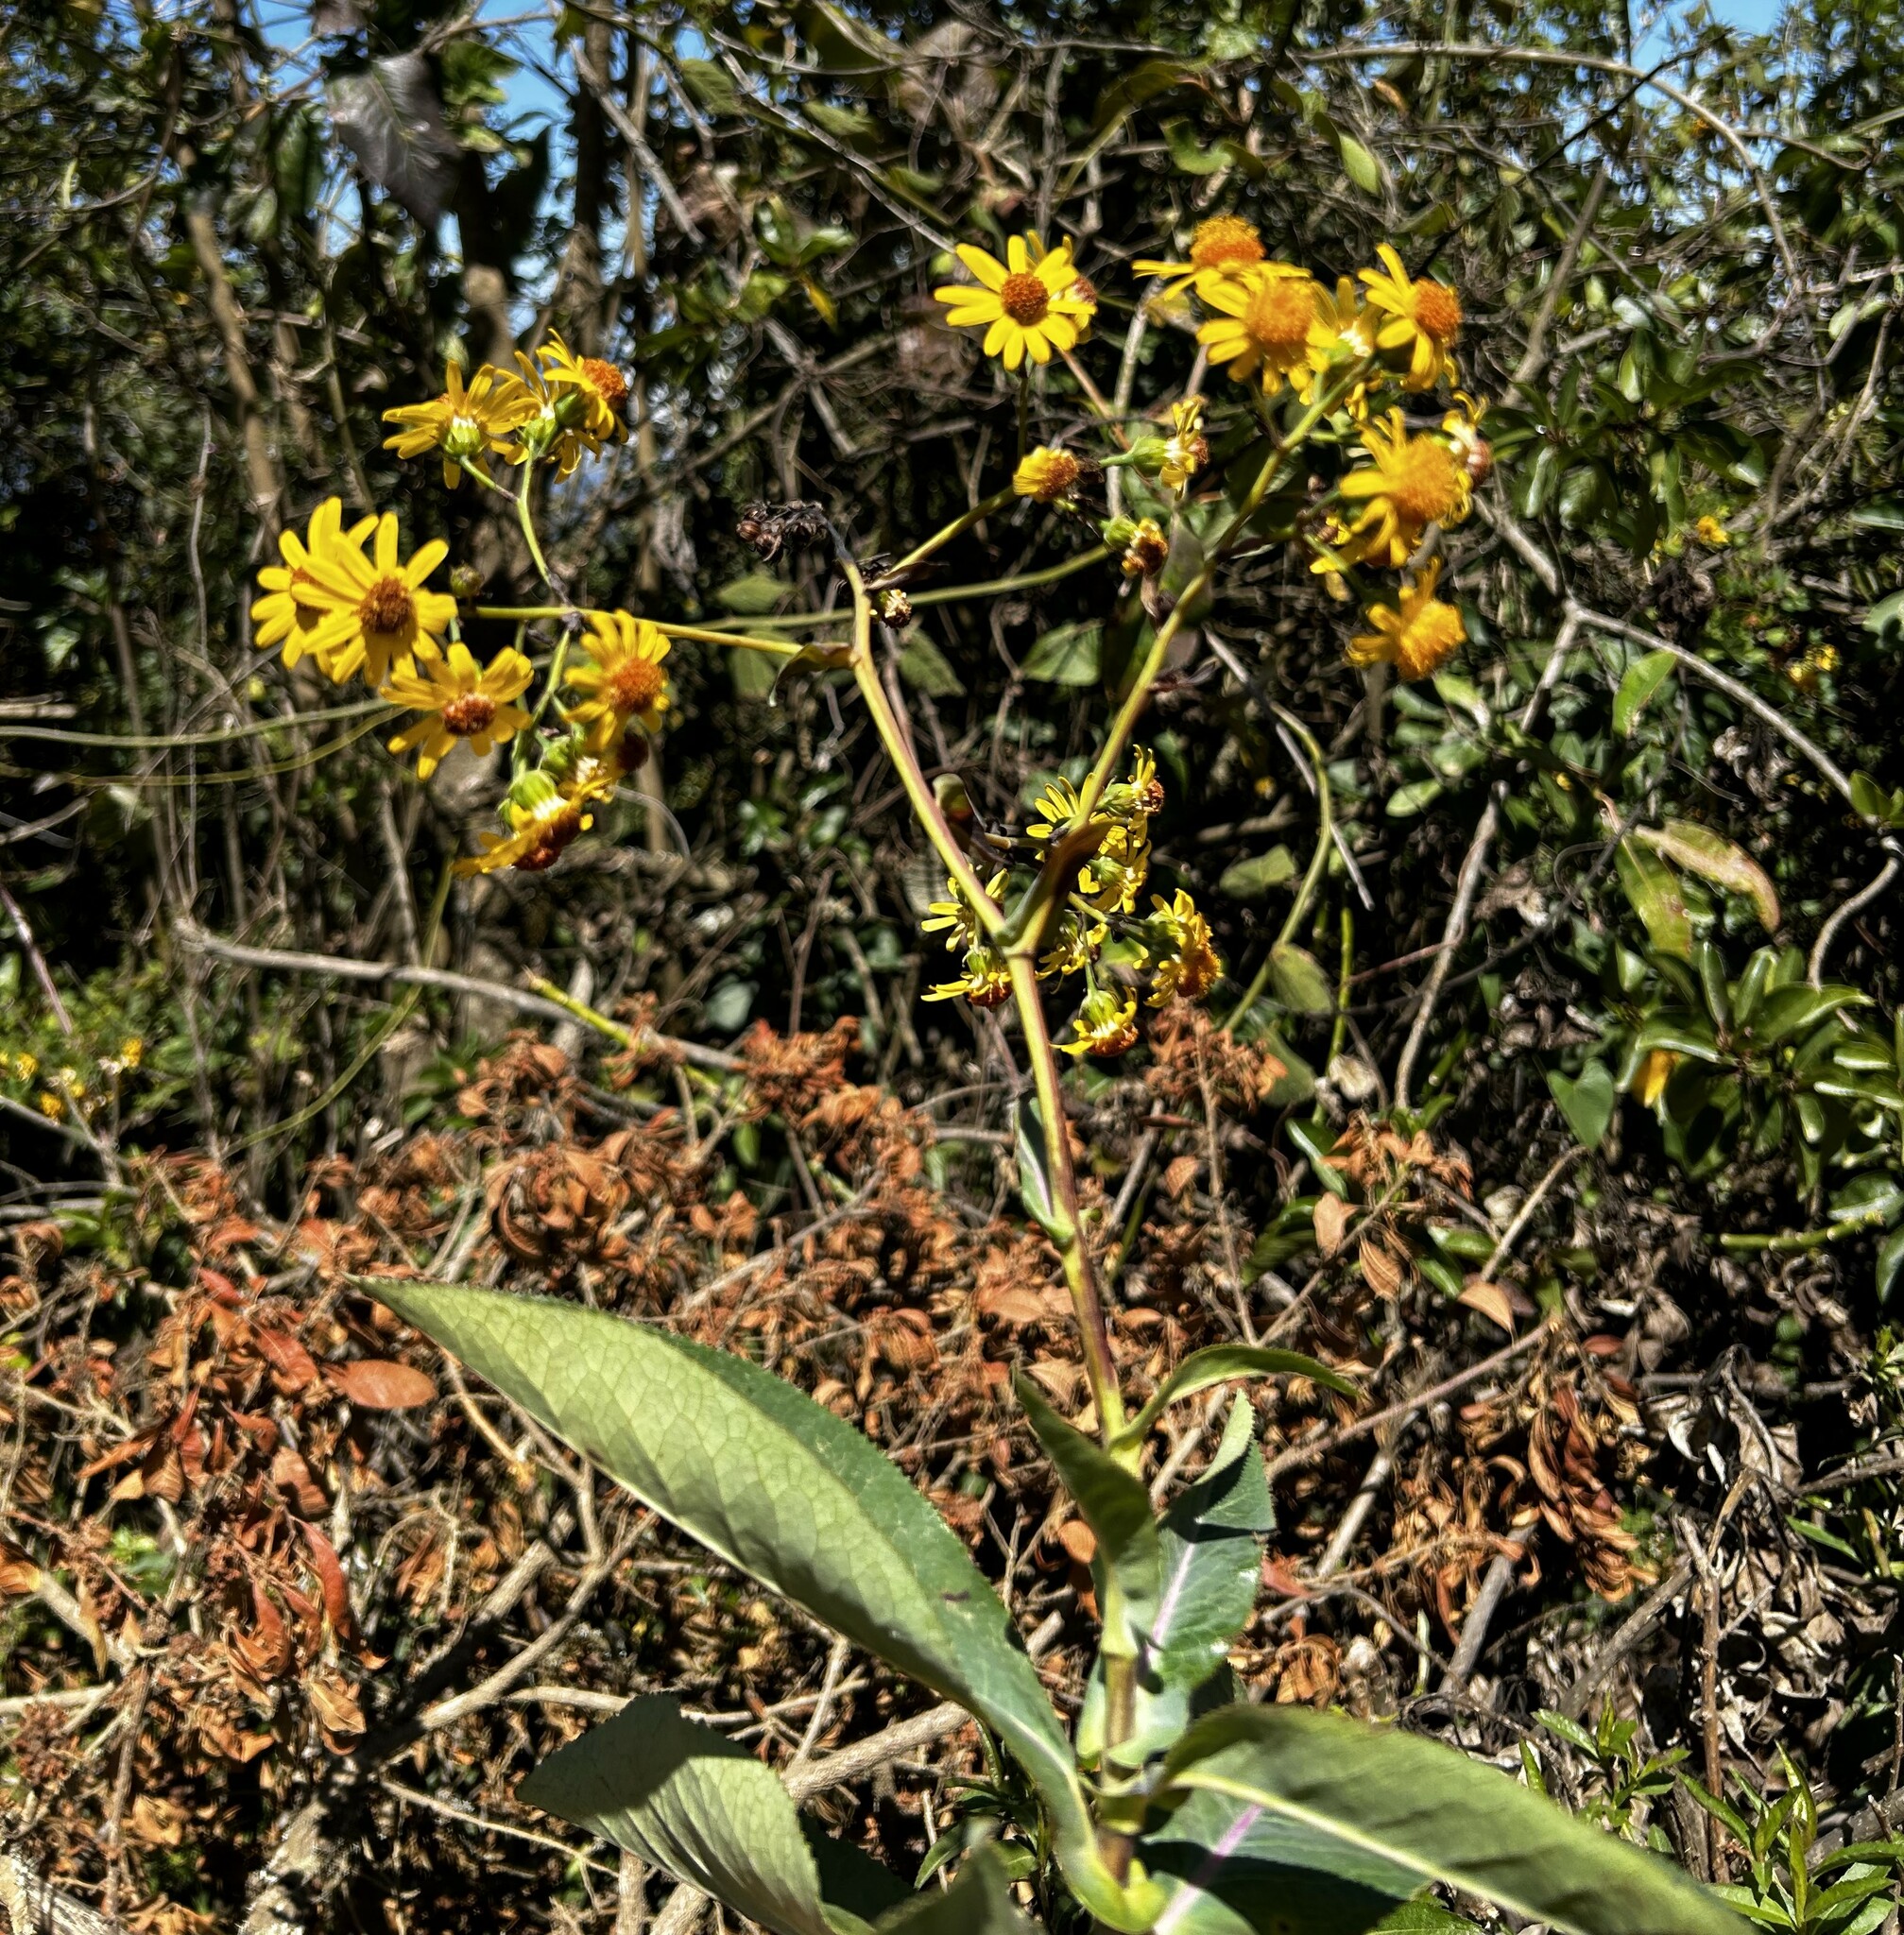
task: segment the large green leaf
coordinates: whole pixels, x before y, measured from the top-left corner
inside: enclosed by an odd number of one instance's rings
[[[378,1278],[363,1287],[437,1340],[662,1515],[868,1651],[973,1711],[1015,1751],[1050,1807],[1066,1874],[1094,1911],[1108,1918],[1136,1915],[1095,1855],[1089,1819],[1066,1737],[996,1595],[936,1512],[858,1430],[757,1365],[644,1327],[570,1304],[440,1284]]]
[[[1173,1500],[1160,1528],[1161,1590],[1146,1633],[1141,1670],[1171,1686],[1192,1689],[1213,1674],[1254,1609],[1260,1580],[1263,1534],[1274,1528],[1274,1515],[1261,1459],[1253,1440],[1254,1411],[1244,1398],[1236,1398],[1217,1450],[1203,1475]]]
[[[553,1755],[521,1785],[519,1799],[577,1824],[691,1884],[780,1935],[849,1935],[908,1895],[904,1882],[849,1844],[809,1833],[780,1780],[744,1748],[686,1717],[670,1698],[652,1696],[633,1700],[609,1721]]]
[[[1741,1926],[1720,1903],[1674,1869],[1608,1834],[1582,1824],[1493,1770],[1432,1741],[1299,1707],[1249,1705],[1226,1708],[1194,1725],[1167,1761],[1160,1793],[1187,1797],[1170,1829],[1206,1851],[1202,1865],[1179,1862],[1171,1870],[1198,1892],[1235,1904],[1236,1889],[1224,1892],[1226,1873],[1246,1850],[1283,1848],[1278,1859],[1303,1871],[1319,1870],[1390,1900],[1439,1880],[1572,1935],[1742,1935]],[[1372,1926],[1352,1902],[1332,1914],[1295,1914],[1287,1892],[1268,1895],[1283,1926],[1293,1921],[1319,1935]],[[1192,1918],[1197,1902],[1174,1900],[1158,1926]],[[1189,1806],[1202,1796],[1214,1820],[1204,1823]],[[1321,1853],[1327,1842],[1338,1850],[1332,1864]]]
[[[1137,1476],[1059,1415],[1030,1378],[1019,1373],[1013,1385],[1029,1423],[1096,1539],[1103,1580],[1104,1652],[1113,1657],[1135,1658],[1139,1633],[1147,1627],[1160,1598],[1160,1563],[1158,1529],[1145,1485]]]

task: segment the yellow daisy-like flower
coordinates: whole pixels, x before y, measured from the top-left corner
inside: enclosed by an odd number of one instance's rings
[[[1101,816],[1125,822],[1141,833],[1149,817],[1161,811],[1167,798],[1153,751],[1141,745],[1132,749],[1132,770],[1130,779],[1107,785],[1101,800]]]
[[[1721,549],[1729,547],[1732,541],[1730,531],[1716,518],[1708,514],[1700,517],[1694,527],[1694,535],[1701,544],[1709,549]]]
[[[455,488],[467,465],[473,465],[486,451],[509,452],[512,433],[537,413],[539,402],[518,378],[484,364],[466,388],[460,367],[453,360],[446,363],[445,392],[430,402],[395,407],[384,412],[384,420],[400,425],[398,434],[386,439],[384,447],[406,460],[435,449],[442,453],[442,475],[445,488]]]
[[[1160,1008],[1176,997],[1197,1000],[1211,989],[1222,976],[1223,965],[1213,949],[1209,924],[1187,891],[1178,888],[1170,903],[1153,896],[1153,925],[1164,937],[1169,947],[1158,963],[1148,1005]]]
[[[1068,497],[1083,473],[1084,467],[1076,456],[1067,451],[1041,445],[1029,452],[1018,464],[1012,481],[1015,494],[1048,504]]]
[[[255,643],[262,649],[283,642],[283,663],[292,668],[308,654],[328,676],[339,677],[331,668],[332,647],[341,631],[333,611],[310,600],[309,591],[316,583],[309,567],[314,557],[341,546],[359,552],[378,522],[373,515],[356,522],[347,533],[342,528],[342,500],[333,496],[315,508],[303,541],[289,528],[280,533],[279,542],[283,565],[264,567],[257,579],[266,593],[251,606]]]
[[[1376,250],[1387,273],[1366,268],[1358,272],[1367,288],[1369,304],[1388,318],[1378,327],[1375,339],[1378,350],[1408,350],[1408,368],[1402,381],[1404,389],[1419,391],[1431,388],[1451,367],[1451,350],[1459,336],[1465,316],[1457,292],[1432,279],[1412,280],[1393,246],[1383,243]]]
[[[424,591],[424,583],[447,556],[448,544],[434,539],[420,547],[406,563],[401,557],[397,517],[386,512],[376,522],[373,557],[344,541],[309,553],[298,598],[327,614],[308,646],[334,681],[342,682],[361,669],[369,684],[381,688],[395,668],[419,657],[439,658],[441,636],[455,617],[455,601],[451,595]]]
[[[1131,914],[1146,877],[1150,847],[1141,823],[1134,827],[1113,826],[1094,854],[1078,872],[1077,886],[1078,895],[1105,915]]]
[[[423,711],[425,716],[389,741],[389,751],[401,755],[419,747],[418,777],[426,780],[458,743],[468,743],[476,757],[486,757],[495,745],[506,742],[529,724],[529,712],[511,703],[526,689],[534,674],[529,659],[512,647],[503,650],[487,667],[479,667],[466,645],[459,641],[450,642],[445,659],[425,659],[420,671],[398,670],[379,696]]]
[[[1266,252],[1256,226],[1234,214],[1219,214],[1201,221],[1192,234],[1188,262],[1139,259],[1131,265],[1132,272],[1140,277],[1167,279],[1158,294],[1166,298],[1192,284],[1207,302],[1235,278],[1263,263]]]
[[[982,942],[984,932],[975,910],[966,901],[955,880],[947,876],[948,899],[928,903],[928,917],[921,921],[921,932],[928,933],[945,931],[947,950],[953,951],[969,950]],[[995,902],[1001,900],[1007,879],[1007,871],[1000,868],[986,884],[986,892]]]
[[[456,861],[455,870],[458,875],[488,874],[507,867],[533,872],[550,868],[571,843],[593,825],[592,804],[612,797],[620,775],[614,763],[584,756],[570,774],[558,780],[542,769],[528,774],[515,784],[501,814],[511,830],[507,835],[480,834],[481,853]]]
[[[1100,988],[1088,995],[1072,1022],[1076,1038],[1058,1045],[1069,1054],[1110,1058],[1126,1052],[1138,1040],[1136,996]]]
[[[1308,272],[1284,263],[1265,263],[1211,289],[1204,298],[1218,314],[1199,329],[1197,340],[1234,381],[1259,380],[1266,397],[1277,394],[1285,383],[1306,401],[1319,369],[1326,368],[1339,335],[1333,303]]]
[[[630,391],[624,373],[612,364],[597,357],[575,357],[558,334],[551,332],[548,341],[539,349],[545,383],[558,397],[565,390],[579,398],[584,415],[574,430],[593,455],[604,443],[625,441],[629,432],[624,414]]]
[[[1467,516],[1471,500],[1471,479],[1445,442],[1430,435],[1409,435],[1399,409],[1389,411],[1386,425],[1371,421],[1362,432],[1362,441],[1374,465],[1349,473],[1339,486],[1343,498],[1365,506],[1350,527],[1341,554],[1347,558],[1398,569],[1412,556],[1428,525],[1455,526]],[[1318,559],[1313,569],[1334,569],[1329,559]]]
[[[590,613],[590,630],[579,639],[589,661],[569,666],[565,679],[573,689],[588,695],[583,703],[566,711],[565,716],[572,724],[586,724],[611,714],[619,721],[636,718],[650,734],[659,730],[669,703],[667,681],[661,663],[670,651],[670,642],[655,624],[620,610]]]
[[[1171,406],[1173,432],[1165,441],[1158,474],[1160,482],[1171,490],[1181,491],[1209,461],[1210,448],[1202,433],[1203,396],[1194,395]]]
[[[964,997],[976,1008],[997,1007],[1011,997],[1010,970],[1004,957],[990,946],[981,943],[969,950],[965,957],[963,975],[956,980],[933,986],[923,998],[928,1001],[941,1001]]]
[[[1430,676],[1443,666],[1467,638],[1460,610],[1434,596],[1442,560],[1433,559],[1418,580],[1403,582],[1398,608],[1379,604],[1371,607],[1366,616],[1374,630],[1352,639],[1346,655],[1350,665],[1364,667],[1384,661],[1395,666],[1401,678],[1411,682]]]
[[[1125,576],[1135,579],[1151,577],[1162,570],[1169,557],[1169,539],[1161,525],[1156,520],[1146,517],[1138,522],[1121,559],[1121,569]]]
[[[1086,919],[1075,910],[1067,910],[1059,921],[1053,945],[1038,961],[1037,971],[1040,978],[1065,977],[1081,972],[1093,964],[1108,937],[1107,924],[1100,918]]]
[[[977,283],[942,286],[935,291],[935,300],[948,305],[947,322],[953,327],[984,327],[983,353],[1002,356],[1007,370],[1016,370],[1027,355],[1041,365],[1055,352],[1072,349],[1088,326],[1095,304],[1072,292],[1077,276],[1068,241],[1034,259],[1025,237],[1014,236],[1008,240],[1005,264],[971,245],[961,245],[955,251]]]

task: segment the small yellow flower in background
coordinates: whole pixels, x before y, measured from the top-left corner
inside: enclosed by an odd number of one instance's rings
[[[1161,526],[1155,520],[1145,517],[1139,522],[1121,561],[1123,573],[1130,578],[1149,577],[1160,571],[1169,557],[1169,541]]]
[[[590,629],[577,641],[588,656],[587,663],[571,663],[565,672],[568,685],[588,696],[583,703],[564,711],[571,724],[585,724],[612,715],[619,722],[636,718],[650,734],[659,731],[670,700],[662,662],[670,651],[670,640],[652,623],[619,610],[590,613]]]
[[[1194,395],[1171,406],[1173,432],[1165,443],[1158,473],[1160,482],[1169,489],[1179,491],[1209,463],[1209,444],[1202,433],[1203,396]]]
[[[336,678],[330,663],[334,642],[343,634],[334,611],[310,600],[309,593],[317,582],[312,571],[313,558],[341,548],[360,553],[364,542],[377,526],[375,516],[366,517],[343,531],[341,499],[333,496],[316,507],[302,540],[289,528],[280,533],[279,543],[283,564],[264,567],[257,576],[265,594],[251,605],[255,644],[263,650],[283,642],[283,662],[289,669],[310,655],[327,675]]]
[[[1224,966],[1213,949],[1209,924],[1187,891],[1178,888],[1170,903],[1153,896],[1152,927],[1165,938],[1169,949],[1158,961],[1149,1005],[1161,1008],[1178,995],[1194,1001],[1209,991],[1221,977]]]
[[[501,812],[511,831],[506,836],[485,833],[478,836],[483,851],[455,863],[457,875],[487,874],[507,867],[533,872],[550,868],[571,843],[593,825],[592,805],[612,797],[621,774],[615,762],[585,755],[568,775],[558,779],[544,769],[529,773],[513,785]]]
[[[308,646],[333,679],[340,683],[360,670],[372,688],[386,683],[394,668],[416,659],[440,657],[440,638],[456,615],[454,597],[423,590],[424,583],[447,556],[448,546],[439,539],[424,543],[406,563],[401,558],[398,520],[386,512],[376,522],[373,557],[367,558],[361,550],[344,541],[309,554],[298,597],[327,615]]]
[[[1277,395],[1286,384],[1306,401],[1319,369],[1326,368],[1339,337],[1334,305],[1308,272],[1284,263],[1265,263],[1213,288],[1205,299],[1218,314],[1198,330],[1197,340],[1234,381],[1259,380],[1265,396]]]
[[[1088,995],[1072,1022],[1076,1037],[1059,1045],[1066,1053],[1109,1059],[1127,1051],[1138,1040],[1136,996],[1100,988]]]
[[[119,1058],[124,1068],[136,1070],[141,1065],[145,1050],[145,1044],[142,1037],[132,1036],[125,1038],[120,1045]]]
[[[1708,514],[1699,517],[1694,527],[1694,535],[1702,545],[1709,549],[1728,548],[1732,542],[1731,534],[1718,519]]]
[[[553,332],[537,352],[543,365],[544,380],[551,393],[570,392],[579,399],[583,413],[574,431],[594,455],[605,443],[625,441],[629,432],[624,414],[630,391],[626,378],[614,365],[596,357],[576,358],[559,334]]]
[[[42,1114],[51,1120],[57,1120],[64,1113],[64,1104],[60,1096],[43,1089],[37,1098],[38,1106]]]
[[[1005,264],[972,245],[960,245],[955,253],[976,281],[976,284],[943,285],[935,291],[935,300],[948,305],[947,323],[953,327],[983,327],[986,331],[982,346],[985,355],[1001,355],[1007,370],[1016,370],[1027,355],[1043,365],[1054,352],[1072,349],[1090,322],[1094,303],[1072,293],[1077,275],[1068,241],[1034,258],[1025,237],[1014,236],[1008,240]]]
[[[1386,425],[1371,421],[1362,432],[1363,446],[1374,459],[1373,467],[1352,471],[1341,481],[1343,498],[1364,502],[1364,509],[1348,529],[1341,553],[1351,561],[1367,561],[1398,569],[1414,552],[1429,523],[1451,526],[1466,519],[1471,504],[1471,481],[1446,443],[1430,435],[1410,436],[1399,409],[1389,411]],[[1334,570],[1329,559],[1318,559],[1312,569]]]
[[[1040,445],[1029,452],[1018,464],[1013,476],[1013,489],[1017,495],[1050,504],[1069,496],[1083,473],[1084,466],[1076,456],[1064,450]]]
[[[1415,681],[1430,676],[1443,666],[1466,639],[1465,625],[1458,609],[1433,596],[1442,566],[1439,558],[1432,560],[1418,580],[1403,582],[1398,608],[1379,604],[1368,608],[1367,618],[1374,630],[1352,639],[1347,652],[1347,662],[1360,668],[1382,662],[1394,665],[1402,680]]]
[[[1677,1053],[1662,1049],[1654,1049],[1641,1058],[1629,1084],[1629,1092],[1645,1106],[1652,1107],[1659,1101],[1681,1057]]]
[[[1364,268],[1358,273],[1367,288],[1369,304],[1387,317],[1377,329],[1375,342],[1379,351],[1408,349],[1410,358],[1402,387],[1411,390],[1430,389],[1451,367],[1450,351],[1461,332],[1464,317],[1459,295],[1444,284],[1430,279],[1412,280],[1393,246],[1383,243],[1376,250],[1387,273]]]
[[[11,1071],[15,1080],[23,1084],[30,1082],[39,1070],[40,1065],[37,1057],[28,1052],[19,1052],[12,1057]]]
[[[1201,221],[1193,232],[1187,263],[1147,259],[1133,261],[1131,270],[1138,277],[1167,279],[1158,294],[1166,298],[1192,284],[1206,301],[1211,300],[1212,292],[1224,289],[1234,278],[1262,263],[1266,252],[1256,226],[1234,214],[1219,214]]]
[[[983,939],[983,931],[976,912],[965,899],[955,880],[948,876],[947,881],[948,899],[928,903],[928,917],[921,921],[921,933],[945,932],[947,950],[953,951],[969,950]],[[995,902],[1001,899],[1007,879],[1006,870],[999,869],[986,885],[986,892]]]
[[[453,360],[446,363],[445,392],[433,401],[385,410],[384,420],[400,426],[398,434],[386,439],[384,447],[406,461],[434,449],[441,452],[444,487],[456,488],[466,464],[473,465],[486,451],[509,452],[511,433],[536,414],[538,402],[520,380],[485,363],[465,388],[460,366]]]
[[[969,950],[965,957],[964,973],[958,979],[933,986],[923,998],[928,1001],[941,1001],[963,997],[977,1008],[997,1007],[1011,997],[1009,968],[1003,956],[988,945],[981,943]]]
[[[378,695],[393,702],[422,711],[425,716],[389,741],[389,751],[401,755],[419,747],[418,777],[426,780],[459,742],[467,742],[476,757],[486,757],[496,744],[506,743],[529,724],[529,712],[511,703],[526,689],[534,674],[528,658],[512,648],[504,649],[487,667],[479,667],[465,643],[453,641],[443,659],[425,659],[419,671],[398,670]]]
[[[83,1101],[87,1091],[77,1069],[69,1065],[58,1069],[53,1079],[60,1091],[76,1104]]]

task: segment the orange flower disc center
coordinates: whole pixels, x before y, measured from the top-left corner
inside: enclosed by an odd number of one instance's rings
[[[485,731],[493,723],[497,710],[495,701],[485,694],[472,692],[453,697],[441,709],[441,717],[445,729],[458,737],[471,737]]]
[[[1265,282],[1253,295],[1244,319],[1245,334],[1261,351],[1286,357],[1303,349],[1316,316],[1314,284],[1306,278],[1278,277]]]
[[[610,409],[618,414],[623,410],[629,394],[628,385],[623,372],[612,364],[599,358],[585,358],[580,360],[579,368]]]
[[[1226,270],[1247,266],[1262,261],[1265,253],[1257,230],[1252,224],[1235,215],[1217,215],[1201,222],[1193,234],[1190,254],[1194,268]]]
[[[1433,281],[1419,281],[1415,285],[1415,315],[1420,329],[1441,346],[1446,347],[1458,335],[1464,317],[1460,299],[1454,291]]]
[[[1049,312],[1051,293],[1039,277],[1027,271],[1008,275],[998,292],[1001,306],[1006,316],[1021,326],[1030,327],[1043,321]]]
[[[413,620],[415,607],[411,588],[403,577],[387,574],[371,586],[360,601],[359,617],[364,630],[369,635],[390,636],[402,633]]]
[[[653,704],[665,688],[665,674],[657,662],[643,658],[628,657],[605,678],[602,690],[613,710],[624,714],[642,712]]]
[[[1451,454],[1440,442],[1429,437],[1410,437],[1386,471],[1387,494],[1399,515],[1419,526],[1448,519],[1461,504],[1461,479]]]

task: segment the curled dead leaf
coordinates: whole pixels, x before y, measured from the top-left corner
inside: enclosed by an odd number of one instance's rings
[[[1458,1302],[1481,1313],[1511,1335],[1514,1331],[1514,1315],[1511,1301],[1502,1286],[1476,1274],[1467,1276]]]
[[[1318,1249],[1325,1258],[1332,1257],[1341,1249],[1348,1224],[1354,1213],[1353,1207],[1339,1197],[1326,1193],[1318,1199],[1313,1213],[1313,1223]]]
[[[403,1411],[433,1403],[437,1394],[434,1380],[420,1369],[392,1361],[369,1359],[324,1365],[324,1376],[339,1393],[359,1409]]]

